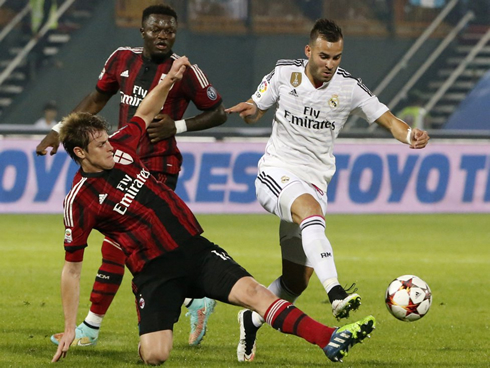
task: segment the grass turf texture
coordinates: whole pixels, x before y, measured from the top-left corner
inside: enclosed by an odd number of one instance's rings
[[[363,305],[348,321],[354,321],[370,313],[377,318],[378,325],[370,340],[354,348],[344,362],[344,367],[488,367],[490,359],[490,330],[488,277],[490,273],[490,214],[471,214],[467,215],[332,215],[327,217],[327,233],[334,247],[337,267],[342,283],[357,282]],[[48,365],[56,348],[49,340],[50,334],[64,330],[59,285],[64,253],[62,245],[63,233],[62,218],[58,215],[1,215],[0,272],[2,295],[0,302],[0,367],[40,367]],[[280,274],[280,252],[277,244],[278,220],[272,215],[198,216],[208,238],[222,246],[265,286]],[[72,348],[61,364],[65,367],[142,367],[137,352],[138,337],[134,301],[130,288],[130,275],[128,271],[122,286],[103,323],[98,345],[94,348]],[[174,330],[174,348],[165,367],[228,367],[244,365],[236,362],[236,346],[239,333],[236,318],[239,308],[219,303],[210,320],[208,334],[199,348],[187,346],[189,323],[184,310]],[[250,364],[259,367],[311,367],[331,365],[320,349],[294,336],[282,334],[265,325],[259,333],[256,361]],[[430,284],[433,294],[433,304],[427,316],[418,322],[404,323],[391,316],[384,305],[384,291],[393,278],[404,274],[416,274]],[[328,325],[339,325],[332,316],[330,305],[317,279],[314,275],[309,287],[296,304],[312,317]],[[100,261],[101,235],[94,231],[86,251],[81,286],[81,302],[78,321],[82,321],[89,308],[88,296]]]

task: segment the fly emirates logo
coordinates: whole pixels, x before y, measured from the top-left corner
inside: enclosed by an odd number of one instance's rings
[[[147,95],[148,91],[139,86],[135,85],[134,87],[133,85],[133,90],[131,95],[128,95],[120,91],[121,97],[121,102],[122,104],[126,104],[132,106],[139,106],[139,105],[145,96]]]
[[[144,185],[147,180],[150,176],[150,172],[142,168],[139,174],[134,179],[126,174],[122,180],[118,184],[116,188],[125,193],[121,201],[116,204],[113,209],[115,211],[122,215],[124,215],[134,199]]]
[[[284,112],[284,116],[286,120],[292,124],[296,125],[310,129],[317,129],[315,130],[328,129],[335,130],[335,122],[331,122],[327,120],[317,120],[320,115],[321,110],[316,110],[306,105],[303,110],[303,116],[299,116],[293,115],[290,111],[286,110]]]

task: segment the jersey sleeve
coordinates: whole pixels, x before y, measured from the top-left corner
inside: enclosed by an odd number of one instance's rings
[[[138,144],[140,140],[142,135],[146,133],[146,123],[142,118],[138,116],[134,116],[128,123],[120,128],[110,136],[110,140],[111,144],[123,146],[125,148],[129,148],[136,152]]]
[[[267,110],[277,102],[278,98],[278,85],[279,81],[278,74],[278,68],[276,67],[272,72],[264,76],[256,91],[252,96],[253,101],[256,103],[257,107],[261,110]]]
[[[364,85],[360,79],[358,79],[358,83],[354,88],[353,93],[352,104],[353,102],[352,110],[352,114],[356,115],[366,120],[370,125],[374,122],[384,113],[390,109],[378,100],[378,98]]]
[[[83,197],[83,187],[84,179],[82,179],[76,183],[64,199],[64,216],[65,234],[64,238],[65,260],[72,262],[81,262],[83,259],[84,250],[87,246],[87,240],[94,225],[94,221],[89,206],[84,205],[81,201]]]
[[[222,103],[222,98],[215,88],[212,85],[203,71],[199,68],[197,64],[193,64],[186,72],[184,78],[185,78],[182,82],[185,93],[198,109],[203,111],[212,109]]]
[[[106,61],[102,70],[99,76],[99,79],[96,85],[96,88],[99,92],[109,94],[115,94],[119,90],[120,86],[117,76],[118,64],[120,59],[119,57],[120,53],[118,49],[112,53]]]

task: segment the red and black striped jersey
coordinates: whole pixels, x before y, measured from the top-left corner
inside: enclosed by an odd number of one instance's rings
[[[155,179],[139,158],[136,152],[138,141],[145,132],[145,122],[136,116],[132,121],[112,135],[109,140],[114,149],[115,168],[97,173],[84,173],[81,168],[75,176],[72,188],[65,198],[64,207],[65,238],[64,243],[67,261],[76,262],[82,261],[84,249],[87,245],[87,239],[93,228],[120,245],[127,258],[126,265],[133,274],[140,272],[147,262],[179,247],[192,237],[202,233],[202,229],[192,212],[180,198],[169,188]]]
[[[119,89],[120,95],[119,127],[125,125],[134,115],[138,106],[147,93],[159,83],[169,71],[175,59],[180,58],[175,53],[161,63],[157,63],[142,56],[143,48],[137,48],[121,47],[112,53],[106,62],[100,75],[96,88],[100,93],[115,94]],[[199,110],[209,110],[221,104],[221,96],[209,82],[206,76],[196,64],[187,69],[182,79],[174,84],[160,113],[168,114],[173,120],[181,120],[191,100]],[[137,151],[149,171],[173,174],[179,173],[182,162],[182,158],[174,137],[152,144],[147,134],[143,134]]]

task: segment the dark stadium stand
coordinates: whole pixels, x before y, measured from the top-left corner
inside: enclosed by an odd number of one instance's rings
[[[75,2],[68,9],[58,20],[56,29],[50,29],[43,35],[39,36],[33,33],[31,29],[30,5],[28,1],[8,0],[0,8],[1,20],[5,31],[11,21],[17,18],[11,31],[5,34],[0,41],[0,73],[9,67],[20,53],[24,52],[26,45],[34,39],[37,41],[32,49],[26,56],[12,71],[0,86],[0,116],[8,113],[9,109],[13,107],[17,99],[21,98],[25,89],[29,83],[36,80],[47,66],[59,66],[56,56],[64,44],[70,41],[71,33],[82,27],[91,17],[95,7],[101,0],[87,0]],[[63,2],[59,0],[58,9],[62,6]]]

